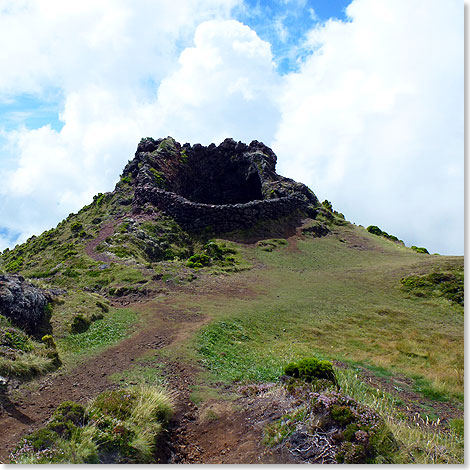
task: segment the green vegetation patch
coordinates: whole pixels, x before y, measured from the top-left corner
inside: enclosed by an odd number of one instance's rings
[[[87,464],[94,463],[133,464],[154,463],[159,460],[156,452],[158,439],[173,412],[172,399],[158,387],[142,386],[104,392],[97,397],[86,407],[73,402],[65,402],[59,406],[46,426],[26,436],[11,455],[11,463],[22,464]]]
[[[315,357],[308,358],[304,358],[297,362],[291,362],[284,367],[284,373],[289,376],[302,379],[310,382],[316,379],[325,379],[336,383],[336,378],[334,372],[332,363],[329,361],[319,359]]]
[[[282,246],[286,246],[288,244],[287,240],[283,239],[269,239],[267,240],[263,240],[258,242],[257,244],[262,250],[267,252],[271,252],[278,247]]]
[[[222,268],[223,271],[231,271],[236,265],[240,264],[240,261],[237,250],[226,242],[211,239],[199,248],[199,251],[191,256],[186,263],[186,266],[196,269],[200,269],[204,267],[211,266]]]
[[[392,241],[397,242],[404,245],[403,241],[398,239],[398,237],[391,235],[386,232],[382,230],[377,226],[373,225],[371,225],[367,227],[367,231],[372,234],[383,237]],[[426,252],[427,254],[427,249]]]
[[[60,354],[64,361],[69,362],[76,359],[77,356],[88,355],[92,355],[96,353],[100,350],[119,341],[128,335],[132,326],[137,322],[137,315],[132,311],[128,309],[111,309],[109,315],[92,323],[86,331],[82,333],[70,334],[68,336],[58,339],[57,343]]]
[[[425,254],[429,254],[428,250],[426,248],[422,247],[414,246],[414,245],[410,247],[412,250],[418,253]]]
[[[225,320],[216,322],[202,329],[198,337],[197,349],[202,358],[203,365],[212,373],[215,380],[226,381],[239,381],[243,382],[254,381],[268,381],[277,378],[283,367],[276,358],[260,357],[254,348],[256,340],[260,338],[260,333],[256,325],[247,326],[241,320],[234,320]]]
[[[55,344],[50,335],[46,335],[41,342],[35,340],[19,328],[13,326],[7,318],[0,315],[0,375],[10,377],[14,376],[25,379],[45,373],[55,369],[61,364],[55,347]]]
[[[158,363],[149,363],[146,361],[141,364],[136,364],[128,370],[111,375],[110,379],[115,382],[124,382],[128,384],[134,384],[165,385],[166,383],[163,372],[163,365]]]
[[[423,297],[438,296],[443,297],[464,307],[464,273],[463,268],[452,271],[442,272],[434,272],[424,275],[409,276],[401,279],[402,288],[406,291],[411,293],[418,297]]]

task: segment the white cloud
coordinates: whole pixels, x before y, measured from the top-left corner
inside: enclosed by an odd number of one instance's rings
[[[183,51],[179,60],[179,68],[161,82],[158,95],[158,105],[153,109],[164,116],[161,127],[176,138],[186,141],[208,143],[221,140],[230,136],[237,140],[250,141],[254,139],[269,141],[273,138],[279,115],[272,98],[276,91],[280,80],[276,73],[269,44],[259,38],[252,29],[236,21],[214,21],[199,24],[194,37],[194,46]]]
[[[376,224],[411,243],[427,246],[430,250],[451,253],[463,253],[463,10],[461,2],[432,0],[399,1],[395,0],[355,0],[347,9],[351,22],[330,21],[310,32],[306,46],[314,51],[297,72],[287,77],[280,102],[282,119],[273,147],[280,157],[280,168],[284,173],[308,183],[321,198],[328,198],[351,219],[362,224]]]
[[[320,198],[327,198],[356,223],[375,224],[405,240],[443,253],[461,251],[463,236],[463,47],[463,18],[461,4],[452,0],[355,0],[348,9],[351,22],[330,21],[309,32],[298,72],[282,76],[276,71],[270,45],[247,26],[229,19],[231,8],[237,1],[199,0],[180,2],[141,0],[129,3],[123,0],[21,2],[0,0],[0,62],[5,65],[0,76],[0,103],[22,93],[46,96],[53,88],[62,98],[60,119],[65,123],[59,132],[48,126],[33,130],[0,131],[6,145],[1,153],[0,217],[10,233],[21,232],[20,240],[49,228],[90,200],[94,193],[110,190],[141,137],[173,135],[180,142],[219,142],[227,136],[247,142],[256,139],[272,145],[279,158],[279,172],[308,184]],[[0,248],[8,237],[0,229]]]
[[[2,224],[12,232],[21,232],[20,241],[55,224],[70,212],[77,210],[99,191],[111,190],[127,160],[131,158],[141,137],[149,135],[157,137],[171,135],[183,141],[202,142],[220,141],[229,136],[249,141],[255,138],[273,139],[277,112],[271,99],[276,82],[276,75],[269,44],[263,41],[249,28],[236,21],[221,19],[201,22],[193,31],[192,45],[173,57],[172,66],[166,66],[166,77],[152,96],[145,83],[146,77],[165,52],[169,38],[162,44],[150,37],[140,44],[144,56],[150,56],[148,69],[145,61],[130,57],[130,68],[121,53],[111,50],[108,57],[92,58],[81,56],[91,69],[97,61],[94,75],[87,69],[78,77],[55,76],[53,83],[60,84],[65,96],[60,118],[65,125],[59,132],[47,126],[32,130],[24,128],[2,134],[8,143],[2,154],[14,158],[14,164],[3,162],[2,176],[4,183],[0,189],[2,201]],[[113,44],[123,38],[125,47],[133,29],[124,31],[124,23],[134,14],[124,11],[108,19],[96,17],[96,24],[81,35],[99,49],[102,41]],[[28,83],[17,83],[11,78],[11,87],[32,92],[35,88]],[[42,82],[41,71],[35,70],[37,82],[46,89],[51,84]],[[93,33],[98,27],[105,30],[103,38]],[[82,52],[72,47],[69,53],[80,56]],[[108,75],[108,69],[116,72],[116,81]],[[189,29],[195,20],[192,16],[186,25]],[[81,28],[77,27],[70,29],[74,35]],[[164,22],[164,12],[157,16]],[[108,65],[99,64],[100,60],[106,60]],[[175,6],[173,12],[182,13]],[[10,86],[3,84],[2,91]],[[196,7],[202,2],[193,2]]]

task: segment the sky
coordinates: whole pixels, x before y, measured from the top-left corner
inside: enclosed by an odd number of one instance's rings
[[[0,194],[0,250],[14,245],[57,225],[65,217],[90,202],[95,194],[112,190],[125,164],[132,158],[141,137],[173,137],[181,143],[218,144],[228,136],[247,143],[255,139],[273,148],[278,157],[278,173],[309,185],[320,200],[327,199],[353,223],[377,226],[411,245],[424,246],[432,253],[459,255],[464,253],[464,4],[457,0],[149,0],[83,0],[74,3],[61,0],[0,0]]]

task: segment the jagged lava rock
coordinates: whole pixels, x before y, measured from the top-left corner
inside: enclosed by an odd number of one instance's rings
[[[258,141],[252,141],[249,145],[226,138],[219,146],[212,144],[208,146],[186,144],[182,145],[170,137],[164,139],[145,138],[139,143],[134,159],[126,165],[122,177],[132,178],[135,186],[133,206],[136,212],[149,202],[173,218],[187,229],[200,230],[209,227],[220,232],[249,227],[263,219],[276,219],[300,210],[313,215],[319,202],[314,193],[305,185],[279,175],[275,171],[277,157],[271,149]]]
[[[19,275],[4,274],[0,276],[0,314],[10,319],[12,323],[32,333],[36,332],[46,319],[46,306],[52,299],[51,294],[35,286]]]

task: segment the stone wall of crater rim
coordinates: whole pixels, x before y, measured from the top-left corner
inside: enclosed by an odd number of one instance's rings
[[[136,189],[135,202],[137,207],[149,202],[165,213],[170,216],[187,229],[196,230],[203,230],[210,227],[218,231],[229,231],[253,226],[258,220],[275,219],[289,215],[299,209],[304,210],[310,205],[302,196],[294,195],[275,199],[251,201],[246,203],[220,205],[196,203],[174,193],[155,188],[145,187]]]

